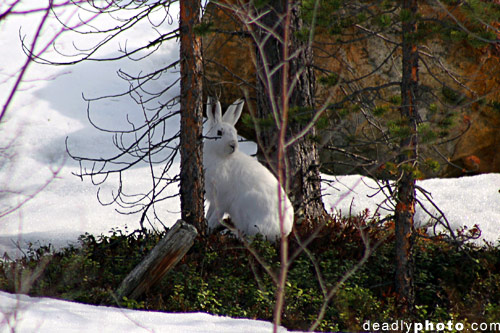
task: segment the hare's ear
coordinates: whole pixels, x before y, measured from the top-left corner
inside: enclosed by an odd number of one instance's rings
[[[222,118],[221,113],[221,107],[220,102],[217,101],[215,104],[216,106],[214,112],[213,104],[214,104],[213,100],[214,101],[211,97],[207,97],[207,116],[208,122],[212,124],[216,123],[221,122]]]
[[[217,101],[214,115],[216,124],[217,123],[221,123],[222,121],[222,116],[221,105],[219,101]]]
[[[206,108],[207,119],[209,123],[213,123],[214,117],[213,118],[212,107],[212,99],[211,97],[207,97]]]
[[[237,122],[241,115],[244,104],[244,100],[240,99],[238,99],[231,105],[230,105],[222,118],[223,121],[230,124],[234,126]]]

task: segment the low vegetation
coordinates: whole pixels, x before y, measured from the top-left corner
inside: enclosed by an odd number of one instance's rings
[[[275,272],[280,267],[279,246],[256,238],[250,245],[258,254],[258,260],[238,241],[228,236],[214,235],[196,242],[188,254],[159,284],[139,299],[116,299],[114,292],[123,279],[162,236],[148,231],[129,232],[113,229],[110,234],[96,237],[88,234],[80,236],[80,246],[72,246],[56,251],[51,246],[31,247],[24,257],[15,261],[5,260],[0,262],[0,289],[11,292],[25,292],[34,296],[46,296],[94,304],[121,306],[130,308],[174,312],[200,311],[227,316],[272,320],[275,292],[273,280],[263,267],[262,262]],[[439,238],[431,240],[421,237],[416,240],[415,275],[417,307],[414,316],[416,321],[446,322],[450,320],[463,322],[467,329],[467,323],[500,321],[500,244],[481,246],[470,244],[458,248]],[[337,219],[324,226],[308,248],[308,253],[302,252],[294,260],[289,271],[282,324],[289,329],[306,330],[317,317],[324,300],[324,292],[319,281],[328,289],[334,287],[344,274],[363,257],[365,247],[358,228],[373,223],[365,215],[346,219]],[[390,322],[397,319],[395,314],[393,284],[393,248],[392,229],[390,225],[370,228],[369,235],[372,243],[383,240],[371,257],[338,291],[327,307],[326,313],[317,330],[362,330],[361,325],[368,320],[375,322]],[[303,239],[312,233],[312,229],[302,226],[295,232]],[[291,237],[290,252],[294,252],[301,247],[296,237]]]

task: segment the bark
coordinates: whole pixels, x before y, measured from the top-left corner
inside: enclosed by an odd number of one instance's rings
[[[401,177],[397,185],[397,202],[395,214],[395,233],[396,255],[395,283],[398,305],[398,310],[402,316],[411,314],[415,300],[413,278],[413,247],[415,200],[415,180],[412,172],[416,166],[418,150],[417,141],[417,126],[419,118],[418,109],[418,50],[416,38],[417,26],[416,16],[418,9],[418,0],[404,0],[402,10],[409,12],[411,17],[402,24],[402,49],[403,55],[402,62],[402,81],[401,85],[402,105],[400,111],[401,117],[410,129],[411,135],[400,140],[400,153],[398,160],[401,170]]]
[[[181,207],[181,215],[183,220],[193,225],[202,233],[205,227],[204,218],[204,189],[202,155],[202,126],[203,122],[202,103],[202,67],[201,38],[195,34],[194,29],[200,22],[200,0],[181,0],[180,5],[180,28],[181,32],[180,41],[181,97],[180,153],[181,157],[180,185]]]
[[[300,31],[303,25],[298,6],[293,1],[289,2],[282,0],[272,0],[268,3],[271,11],[262,18],[262,22],[284,40],[289,40],[286,50],[283,43],[272,37],[264,44],[263,55],[257,52],[258,78],[257,115],[261,119],[271,119],[272,105],[270,98],[274,98],[275,105],[280,105],[281,118],[284,129],[273,126],[261,128],[261,144],[260,159],[269,166],[277,174],[281,171],[278,167],[279,163],[279,155],[280,134],[281,130],[285,131],[284,135],[287,141],[303,129],[306,124],[292,117],[286,118],[291,109],[294,113],[307,112],[311,113],[314,108],[315,76],[312,66],[313,60],[313,50],[307,42],[298,38],[296,32]],[[321,198],[319,167],[319,153],[315,142],[309,138],[316,136],[314,125],[308,134],[286,149],[286,163],[287,167],[284,184],[288,184],[289,195],[294,207],[296,214],[299,218],[316,219],[324,215],[324,210]],[[281,69],[275,72],[267,83],[263,70],[265,63],[272,69],[282,65]],[[283,19],[288,7],[292,5],[288,19]],[[267,31],[261,31],[261,38],[267,38]],[[294,84],[292,92],[287,96],[286,91]]]

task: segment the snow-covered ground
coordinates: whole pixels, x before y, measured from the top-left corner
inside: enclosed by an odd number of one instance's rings
[[[417,182],[417,186],[425,190],[432,201],[444,214],[453,230],[465,227],[472,228],[477,224],[482,232],[481,236],[476,242],[481,243],[486,241],[495,243],[500,240],[500,174],[495,173],[450,179],[430,179]],[[349,214],[358,215],[368,208],[371,214],[378,212],[382,218],[390,213],[390,204],[385,202],[386,194],[380,191],[376,182],[372,179],[360,176],[333,176],[323,175],[323,179],[333,181],[332,185],[323,185],[325,195],[324,199],[325,207],[331,211],[339,211],[343,214]],[[417,206],[415,216],[417,226],[424,226],[432,220],[429,213],[436,217],[442,216],[425,196],[417,191],[417,198],[425,208]],[[442,227],[436,230],[441,231]]]
[[[114,206],[102,206],[96,199],[97,188],[87,179],[81,180],[72,174],[79,171],[79,164],[66,157],[65,140],[67,136],[71,150],[81,155],[104,156],[115,153],[110,136],[93,129],[87,119],[87,104],[81,96],[95,97],[127,90],[127,84],[117,77],[116,72],[120,68],[135,73],[144,72],[169,63],[178,56],[178,46],[173,40],[150,57],[140,61],[122,60],[115,62],[88,62],[69,67],[55,67],[32,64],[4,122],[0,126],[0,148],[10,146],[6,151],[0,151],[0,214],[9,207],[22,206],[13,213],[0,218],[0,255],[7,253],[12,257],[20,256],[29,242],[42,244],[51,243],[57,247],[76,242],[78,236],[85,232],[100,234],[117,227],[132,230],[138,227],[138,216],[117,214]],[[67,302],[0,293],[0,332],[9,331],[12,324],[20,332],[82,332],[99,331],[224,332],[268,332],[271,327],[269,323],[217,317],[204,314],[166,314],[124,310],[83,305]],[[500,173],[455,179],[434,179],[422,181],[418,184],[431,193],[434,200],[447,217],[452,227],[480,225],[485,240],[498,241],[500,234]],[[356,214],[367,208],[373,213],[385,198],[382,194],[372,196],[379,189],[372,180],[359,176],[323,177],[335,181],[330,186],[324,185],[324,203],[328,210]],[[26,15],[0,21],[0,45],[7,45],[0,54],[0,100],[3,104],[24,58],[19,41],[19,32],[32,36],[40,16]],[[125,124],[127,114],[132,118],[140,111],[134,102],[126,98],[102,100],[95,106],[93,116],[100,126],[111,128]],[[131,170],[125,183],[130,191],[146,189],[150,186],[149,168],[145,165]],[[180,215],[178,197],[164,202],[157,212],[167,226],[173,224]],[[156,33],[148,24],[139,26],[126,38],[131,40],[129,46],[142,38],[156,38]],[[58,42],[58,50],[71,52],[71,37],[63,36]],[[159,87],[175,80],[179,72],[173,71],[154,83]],[[46,39],[58,28],[58,23],[51,21],[44,33]],[[103,194],[111,195],[116,185],[111,182],[101,188]],[[420,208],[416,214],[418,223],[426,223],[428,218]],[[175,117],[169,125],[171,132],[179,128]],[[117,49],[119,41],[114,41],[104,53]],[[56,52],[49,50],[46,56],[59,57]],[[249,152],[256,149],[250,144],[245,147]],[[45,186],[58,169],[57,177]],[[179,190],[171,185],[171,195]],[[174,163],[172,173],[180,166]],[[174,89],[170,94],[175,95],[179,89]],[[388,212],[380,210],[382,215]]]
[[[232,333],[236,332],[247,333],[267,333],[272,332],[272,324],[267,322],[254,320],[229,318],[211,315],[204,313],[177,313],[173,314],[148,311],[139,311],[100,306],[94,306],[46,298],[34,298],[23,295],[14,295],[0,292],[0,332],[36,332],[59,333],[86,332],[114,333],[119,332],[136,332],[189,333]],[[278,332],[287,332],[285,328],[280,328]]]

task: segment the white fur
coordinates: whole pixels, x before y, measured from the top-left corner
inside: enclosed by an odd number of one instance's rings
[[[216,103],[215,112],[210,97],[207,104],[207,117],[204,150],[205,187],[206,197],[210,204],[207,214],[208,225],[211,230],[217,227],[225,214],[228,214],[237,229],[247,235],[261,234],[271,241],[281,237],[281,227],[284,235],[288,235],[292,229],[294,214],[292,204],[273,174],[255,159],[238,150],[237,132],[234,127],[240,116],[245,101],[238,100],[233,103],[222,117],[220,102]]]

